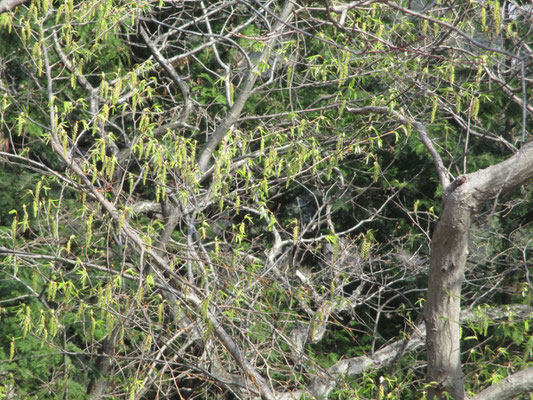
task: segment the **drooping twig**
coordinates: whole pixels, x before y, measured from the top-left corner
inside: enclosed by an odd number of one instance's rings
[[[356,114],[387,114],[391,115],[399,122],[405,125],[411,125],[418,133],[419,139],[424,145],[430,154],[436,167],[438,176],[444,192],[450,183],[449,174],[443,163],[442,159],[436,149],[433,143],[427,133],[425,125],[415,120],[410,119],[396,111],[392,110],[387,107],[373,106],[366,106],[368,107],[356,108],[347,107],[346,111]]]
[[[287,0],[284,5],[278,20],[273,29],[270,35],[271,39],[266,42],[258,62],[248,74],[243,84],[243,87],[235,102],[225,117],[218,126],[207,142],[199,157],[198,163],[200,171],[205,172],[208,168],[213,153],[218,146],[226,136],[231,127],[239,117],[247,101],[251,94],[258,76],[258,67],[269,58],[271,50],[278,36],[285,26],[284,22],[288,19],[294,6],[291,0]]]

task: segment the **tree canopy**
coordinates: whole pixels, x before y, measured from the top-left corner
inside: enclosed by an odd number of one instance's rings
[[[195,0],[173,1],[125,0],[0,0],[0,280],[0,394],[7,399],[371,399],[521,399],[533,391],[532,287],[530,278],[533,229],[533,147],[532,140],[533,6],[522,0],[412,1]]]

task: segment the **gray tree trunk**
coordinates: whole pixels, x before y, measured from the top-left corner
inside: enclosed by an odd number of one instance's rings
[[[17,6],[26,2],[28,0],[0,0],[0,13],[6,12],[9,11]]]
[[[528,143],[510,158],[491,167],[460,177],[445,190],[444,207],[432,239],[432,247],[425,318],[427,331],[428,371],[427,376],[428,382],[432,384],[428,394],[429,399],[447,399],[445,392],[456,400],[461,400],[465,398],[463,377],[460,356],[460,327],[459,323],[461,288],[463,281],[468,248],[467,247],[469,230],[480,205],[489,201],[496,201],[499,195],[509,192],[527,182],[533,178],[533,143]]]

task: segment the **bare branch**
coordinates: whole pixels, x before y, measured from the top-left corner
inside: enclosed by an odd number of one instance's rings
[[[491,79],[498,83],[501,87],[501,88],[516,104],[520,105],[523,109],[527,110],[528,113],[533,114],[533,105],[523,101],[527,98],[524,94],[522,99],[514,94],[516,89],[509,86],[509,83],[500,78],[489,68],[488,69],[485,65],[484,69],[485,73],[487,73]],[[524,78],[522,81],[524,82]]]
[[[159,63],[168,74],[172,80],[178,87],[181,92],[183,98],[184,104],[183,109],[178,119],[184,121],[185,121],[192,108],[192,103],[191,101],[188,87],[172,65],[166,60],[150,39],[147,33],[143,27],[140,31],[142,37],[150,51]]]
[[[384,3],[393,8],[398,10],[402,12],[431,22],[445,27],[451,31],[455,32],[477,47],[491,52],[502,54],[511,58],[516,59],[521,58],[515,54],[500,49],[492,48],[481,43],[458,28],[451,23],[434,18],[403,7],[393,2],[389,1],[385,1]]]

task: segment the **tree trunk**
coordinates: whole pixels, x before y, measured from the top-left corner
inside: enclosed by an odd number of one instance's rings
[[[4,0],[0,1],[0,13],[1,13],[9,11],[17,6],[26,2],[28,0]]]
[[[432,250],[430,267],[426,313],[428,364],[428,381],[437,383],[430,392],[430,400],[435,396],[440,399],[444,391],[451,393],[456,400],[464,399],[464,383],[461,366],[460,355],[460,327],[459,323],[461,286],[463,281],[467,250],[467,242],[468,232],[471,222],[471,213],[462,190],[458,194],[448,199],[432,239]]]
[[[488,168],[460,177],[451,184],[444,199],[444,208],[432,239],[432,247],[426,310],[428,365],[427,379],[431,386],[428,395],[429,399],[445,399],[448,394],[455,400],[465,399],[463,377],[460,356],[460,328],[459,324],[461,287],[464,277],[469,229],[480,205],[490,200],[496,201],[499,195],[509,192],[533,178],[533,142],[523,146],[518,153],[506,160]]]

